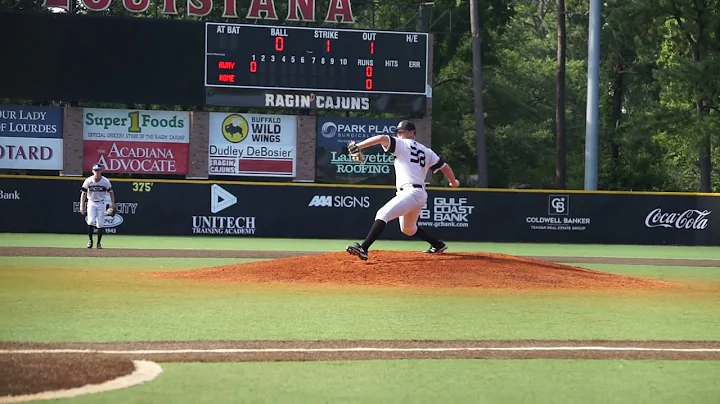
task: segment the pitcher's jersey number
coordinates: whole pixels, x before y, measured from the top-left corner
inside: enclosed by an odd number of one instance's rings
[[[425,154],[422,150],[418,150],[416,146],[412,145],[411,147],[410,145],[411,151],[410,153],[411,157],[410,162],[419,164],[421,167],[425,167],[425,160],[426,162]]]

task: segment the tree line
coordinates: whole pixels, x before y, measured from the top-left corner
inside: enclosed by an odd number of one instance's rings
[[[600,112],[598,189],[714,192],[718,190],[720,107],[720,0],[605,0],[601,8]],[[483,98],[489,187],[503,188],[584,188],[589,1],[571,0],[479,0]],[[399,30],[426,30],[434,35],[432,146],[452,165],[465,185],[476,184],[476,141],[472,73],[472,39],[470,35],[470,5],[468,0],[435,0],[433,7],[421,7],[420,0],[351,0],[356,28]],[[36,0],[0,0],[0,10],[46,12]],[[149,12],[137,18],[188,18],[184,12],[185,2],[177,2],[178,16]],[[330,0],[317,0],[317,23],[287,22],[298,25],[320,25]],[[203,19],[222,22],[222,2],[216,2],[213,11]],[[117,0],[103,14],[128,14]],[[236,1],[240,19],[247,13],[251,0]],[[278,16],[287,15],[288,1],[276,1]],[[70,12],[86,13],[78,1]]]

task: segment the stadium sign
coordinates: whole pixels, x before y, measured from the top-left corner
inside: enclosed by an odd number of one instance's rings
[[[214,7],[216,2],[222,2],[223,18],[239,18],[235,0],[186,0],[186,15],[202,17],[210,14]],[[288,10],[285,21],[293,21],[315,22],[316,0],[288,0]],[[324,23],[354,23],[354,19],[350,0],[330,0]],[[275,5],[275,0],[252,0],[245,19],[258,20],[279,20]],[[114,0],[121,1],[124,8],[131,13],[145,13],[150,7],[150,0]],[[113,0],[79,0],[82,7],[90,11],[101,12],[107,10],[110,6]],[[179,14],[177,6],[177,0],[154,0],[158,2],[162,1],[162,14],[175,15]],[[43,0],[43,7],[70,10],[70,0]]]

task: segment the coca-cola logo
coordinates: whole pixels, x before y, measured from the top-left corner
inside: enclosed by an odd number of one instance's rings
[[[673,213],[662,212],[661,208],[656,208],[649,213],[646,217],[645,222],[646,227],[651,228],[659,227],[670,228],[685,229],[702,230],[706,228],[708,224],[708,217],[712,212],[708,210],[689,209],[681,213],[671,212]]]

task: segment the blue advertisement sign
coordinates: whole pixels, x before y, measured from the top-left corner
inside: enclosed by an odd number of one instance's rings
[[[316,171],[316,182],[327,183],[346,183],[390,185],[394,184],[394,176],[393,167],[394,157],[390,154],[383,151],[382,147],[378,145],[363,150],[366,157],[365,163],[361,164],[352,161],[347,151],[347,144],[351,141],[358,142],[379,134],[394,136],[396,132],[396,126],[403,118],[388,119],[330,117],[318,117],[317,124]]]
[[[0,105],[0,137],[45,138],[52,138],[59,139],[63,138],[63,116],[61,107],[45,107],[14,105]]]

